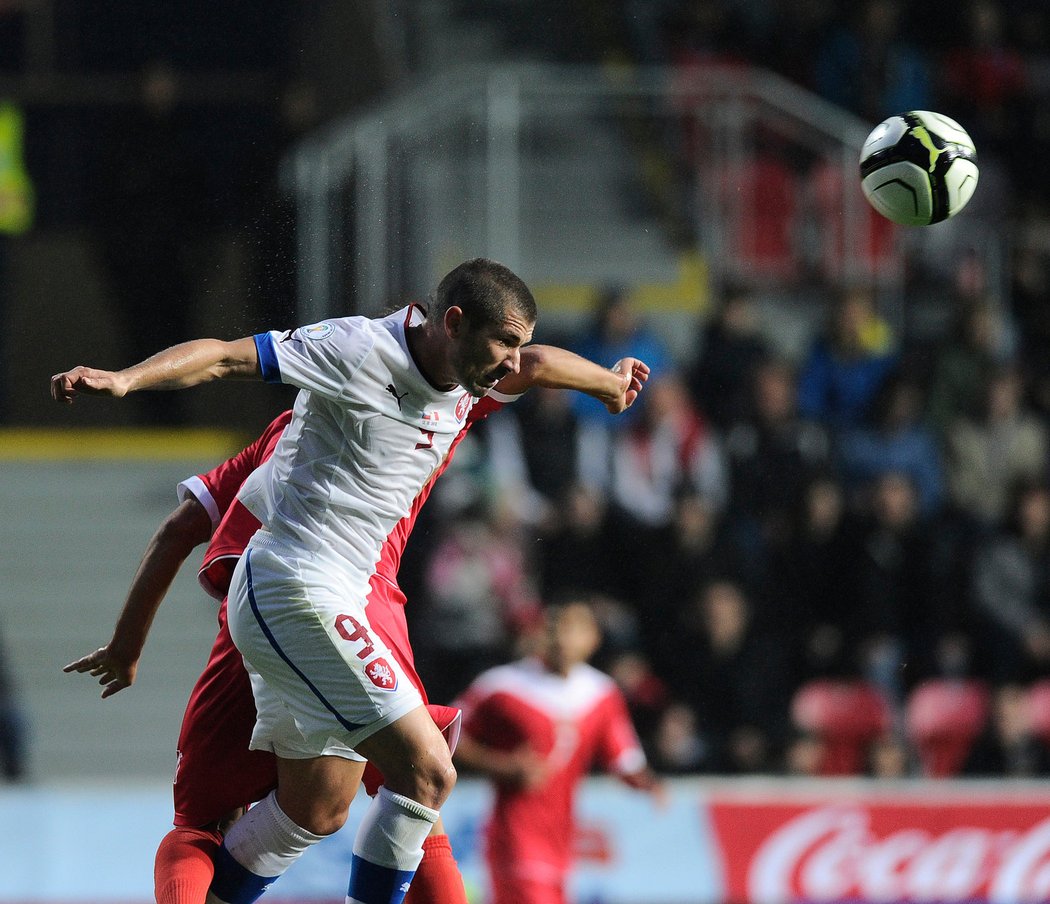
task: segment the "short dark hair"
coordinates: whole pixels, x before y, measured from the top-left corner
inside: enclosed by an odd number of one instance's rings
[[[431,318],[440,320],[452,305],[461,308],[472,326],[481,326],[502,320],[509,307],[533,324],[537,316],[537,306],[532,293],[523,281],[506,266],[486,258],[476,258],[460,264],[447,274],[438,285],[436,297],[428,312]]]

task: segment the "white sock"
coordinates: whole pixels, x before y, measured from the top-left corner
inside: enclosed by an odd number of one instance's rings
[[[300,827],[282,811],[276,800],[276,792],[271,792],[265,799],[254,806],[230,828],[216,859],[216,873],[208,896],[230,904],[248,904],[258,898],[269,884],[291,866],[305,850],[324,838]]]
[[[404,796],[390,791],[385,786],[380,788],[362,822],[355,840],[347,904],[400,904],[423,855],[422,845],[439,816],[438,812]]]

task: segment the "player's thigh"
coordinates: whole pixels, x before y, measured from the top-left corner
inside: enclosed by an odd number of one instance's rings
[[[373,763],[383,775],[388,790],[405,795],[427,806],[437,808],[443,803],[456,779],[448,743],[425,707],[420,706],[379,730],[357,745],[355,751]]]
[[[175,824],[185,826],[204,825],[224,818],[228,813],[259,800],[277,785],[276,761],[272,754],[248,749],[256,719],[256,711],[249,678],[240,655],[232,643],[221,611],[220,628],[208,664],[195,685],[186,709],[179,737],[177,767],[174,784]]]

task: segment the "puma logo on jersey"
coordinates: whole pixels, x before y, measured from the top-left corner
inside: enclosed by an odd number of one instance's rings
[[[399,411],[402,411],[402,400],[408,393],[407,391],[400,394],[399,395],[395,387],[392,383],[385,386],[386,390],[394,397],[397,402]]]

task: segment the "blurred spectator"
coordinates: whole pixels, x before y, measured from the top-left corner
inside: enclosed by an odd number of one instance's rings
[[[856,530],[848,519],[843,488],[832,476],[820,475],[808,483],[795,515],[793,529],[787,541],[775,547],[765,595],[765,608],[770,629],[782,637],[789,638],[786,647],[792,651],[797,683],[817,678],[842,677],[852,671],[846,656],[846,633],[857,590],[854,571],[858,557]]]
[[[652,737],[650,760],[656,772],[666,774],[685,774],[705,771],[705,761],[709,752],[699,728],[696,713],[687,705],[677,702],[671,704],[663,711]]]
[[[898,0],[866,0],[849,11],[852,21],[833,31],[818,51],[814,66],[816,90],[827,99],[852,111],[873,125],[895,112],[919,109],[930,109],[931,89],[925,54],[913,44],[902,26],[902,3]]]
[[[610,524],[617,573],[626,586],[626,597],[637,603],[647,599],[647,591],[641,579],[646,573],[643,563],[650,561],[664,542],[676,515],[677,502],[680,497],[690,495],[698,497],[712,514],[720,512],[729,496],[728,480],[720,443],[713,430],[693,408],[681,378],[666,371],[662,376],[651,378],[645,390],[645,402],[634,422],[616,434],[613,443],[612,469],[609,476]]]
[[[627,356],[639,358],[649,366],[654,377],[660,375],[670,367],[671,360],[664,343],[641,323],[636,310],[625,289],[618,287],[607,287],[596,298],[592,322],[586,332],[573,347],[573,351],[592,361],[608,366]],[[611,418],[601,402],[581,394],[573,394],[572,403],[579,420],[581,477],[587,483],[604,487],[611,454],[610,434],[624,431],[637,415],[629,412],[626,417]]]
[[[604,494],[580,483],[569,487],[557,502],[555,516],[543,525],[536,553],[542,596],[550,600],[573,590],[588,594],[621,592],[619,579],[620,565],[613,547],[607,523],[607,503]]]
[[[948,51],[941,63],[945,109],[951,109],[953,118],[966,123],[967,130],[983,153],[1010,153],[1014,148],[1021,124],[1024,120],[1024,104],[1028,80],[1024,59],[1019,51],[1005,42],[1002,5],[992,0],[972,0],[966,6],[964,18],[966,33],[962,42]]]
[[[876,399],[871,426],[857,427],[845,431],[839,442],[840,471],[848,491],[863,491],[887,473],[905,474],[917,488],[920,515],[928,519],[940,510],[945,494],[945,479],[940,450],[934,433],[922,423],[923,399],[920,386],[913,380],[896,377],[885,382]]]
[[[880,688],[888,701],[902,703],[906,686],[933,668],[927,660],[946,628],[932,569],[932,530],[919,513],[917,489],[905,473],[888,472],[875,481],[869,516],[860,536],[859,555],[854,564],[857,587],[853,602],[850,634],[865,677]]]
[[[579,447],[577,419],[572,407],[572,394],[559,390],[539,387],[532,390],[516,403],[487,418],[485,434],[489,444],[489,454],[495,478],[503,492],[513,492],[518,495],[522,515],[531,522],[554,517],[553,509],[579,479],[576,461]]]
[[[762,548],[787,537],[793,516],[801,504],[806,485],[812,477],[826,468],[830,457],[829,436],[819,424],[802,421],[798,414],[795,376],[789,365],[782,361],[772,360],[759,365],[754,376],[751,399],[727,431],[725,445],[731,476],[731,514],[738,522],[743,520],[757,535]]]
[[[874,741],[867,753],[868,762],[867,774],[873,778],[882,779],[894,779],[905,778],[912,772],[911,765],[911,753],[908,747],[892,733],[886,733]]]
[[[1013,367],[1005,367],[993,374],[986,385],[982,406],[977,416],[960,418],[950,425],[947,438],[947,455],[949,486],[953,501],[957,508],[981,524],[992,525],[1006,515],[1010,487],[1019,480],[1042,478],[1047,466],[1048,439],[1047,428],[1023,405],[1023,387],[1020,374]]]
[[[681,0],[623,0],[623,16],[630,49],[636,61],[644,65],[658,65],[668,63],[671,56],[669,32],[677,10],[682,6]]]
[[[686,377],[695,405],[720,429],[725,430],[735,421],[749,417],[752,413],[752,382],[758,366],[770,353],[759,331],[759,324],[753,300],[749,292],[738,287],[728,291],[715,316],[704,327],[699,357]]]
[[[1016,486],[1005,530],[990,537],[976,549],[973,577],[973,597],[977,612],[980,636],[990,678],[996,682],[1026,680],[1039,675],[1050,675],[1050,489],[1042,481],[1021,483]]]
[[[658,532],[646,555],[637,560],[625,550],[627,574],[620,580],[636,603],[645,648],[653,656],[662,657],[671,654],[672,639],[667,626],[674,623],[684,602],[694,597],[698,588],[709,582],[720,578],[743,582],[754,577],[748,555],[723,531],[720,517],[703,498],[694,493],[683,493],[676,501],[672,524]]]
[[[193,296],[189,247],[208,218],[205,186],[206,165],[192,139],[194,133],[180,104],[178,78],[167,64],[154,64],[143,73],[141,107],[114,112],[103,141],[103,150],[93,179],[100,251],[117,306],[118,322],[127,332],[124,358],[137,361],[193,335]],[[168,392],[143,395],[142,418],[159,423],[175,423],[183,420],[183,395]]]
[[[976,741],[964,766],[964,774],[972,776],[989,776],[1021,778],[1050,776],[1050,748],[1033,733],[1028,706],[1028,698],[1025,688],[1015,684],[1008,684],[997,689],[994,695],[991,720],[987,729]]]
[[[795,735],[787,744],[784,757],[784,771],[788,776],[799,777],[815,777],[821,775],[821,768],[826,756],[826,747],[821,738],[812,733],[797,731]]]
[[[774,38],[770,43],[768,50],[769,65],[798,84],[812,90],[815,82],[814,62],[835,22],[837,7],[835,0],[793,0],[793,2],[778,2],[774,4],[775,21],[773,29]],[[777,40],[782,35],[790,35],[792,40]]]
[[[1050,255],[1034,247],[1018,248],[1012,263],[1011,293],[1012,311],[1018,326],[1020,353],[1025,374],[1031,384],[1031,395],[1034,406],[1045,418],[1050,414],[1050,356],[1045,353],[1050,344]]]
[[[697,494],[715,511],[720,511],[727,501],[729,492],[728,479],[720,442],[715,432],[693,407],[681,378],[671,371],[650,379],[639,413],[631,424],[615,436],[609,487],[611,500],[636,523],[649,529],[664,527],[672,521],[676,497],[685,491]]]
[[[0,0],[0,72],[7,74],[17,74],[23,70],[25,63],[26,31],[26,16],[28,4],[25,0]]]
[[[802,416],[822,423],[835,430],[861,425],[870,414],[871,406],[880,388],[898,364],[891,329],[875,310],[874,297],[869,289],[856,287],[846,291],[833,307],[826,328],[813,344],[803,364],[799,379],[799,409]]]
[[[487,511],[481,506],[474,506],[444,528],[444,537],[435,547],[426,568],[427,605],[421,606],[416,634],[426,685],[435,700],[452,700],[480,669],[490,667],[506,657],[516,633],[534,622],[538,609],[537,598],[529,580],[515,522],[504,512]]]
[[[779,639],[760,630],[753,620],[750,604],[739,586],[726,580],[709,583],[682,612],[679,622],[673,629],[677,653],[662,664],[668,669],[669,683],[699,715],[701,730],[712,751],[706,765],[711,771],[733,773],[759,772],[772,767],[787,727],[787,696],[791,690],[784,681],[786,649]]]
[[[984,388],[995,369],[1005,361],[1005,327],[997,307],[986,297],[965,305],[959,312],[951,335],[939,344],[927,402],[929,421],[939,435],[944,436],[951,424],[960,418],[977,416],[983,398]]]

